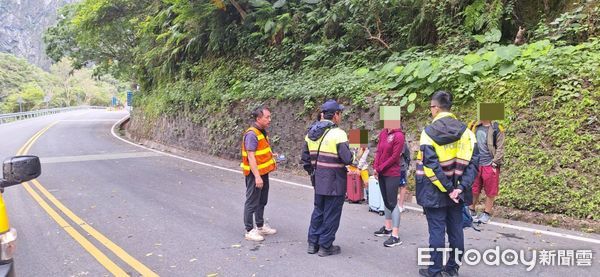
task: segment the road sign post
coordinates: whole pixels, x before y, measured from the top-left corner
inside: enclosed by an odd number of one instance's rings
[[[46,95],[44,98],[44,102],[46,103],[46,109],[48,109],[50,100],[51,100],[51,96],[50,95]]]
[[[19,112],[23,112],[22,107],[22,103],[23,105],[24,101],[22,97],[19,97],[17,100],[18,105],[19,103]]]

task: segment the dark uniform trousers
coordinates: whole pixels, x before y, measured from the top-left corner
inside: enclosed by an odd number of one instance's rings
[[[329,248],[335,239],[335,235],[339,227],[345,196],[332,196],[315,194],[314,201],[314,208],[311,219],[308,235],[308,242],[319,245],[325,248]]]
[[[434,264],[429,266],[429,273],[436,274],[444,269],[443,262],[443,251],[436,251],[435,248],[445,248],[445,232],[448,236],[449,246],[453,251],[445,253],[448,260],[445,267],[448,269],[458,269],[459,267],[456,261],[455,248],[462,251],[457,260],[461,261],[464,250],[464,240],[463,225],[462,208],[460,204],[453,205],[439,208],[424,208],[427,220],[429,232],[429,247],[434,249],[431,253],[431,260]]]

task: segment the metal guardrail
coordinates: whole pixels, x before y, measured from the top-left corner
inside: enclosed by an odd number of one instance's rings
[[[32,118],[40,116],[55,114],[63,112],[79,110],[88,109],[106,109],[106,107],[96,106],[76,106],[78,107],[55,108],[51,109],[47,109],[37,110],[25,112],[4,114],[0,114],[0,124],[2,124],[19,120]]]

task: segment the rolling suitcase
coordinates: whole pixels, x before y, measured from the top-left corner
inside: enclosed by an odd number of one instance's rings
[[[351,203],[359,203],[363,201],[364,199],[361,176],[359,172],[351,171],[347,173],[347,200]]]
[[[384,214],[385,207],[382,195],[380,189],[378,181],[374,176],[369,177],[368,195],[368,199],[369,211],[377,213],[380,215]]]

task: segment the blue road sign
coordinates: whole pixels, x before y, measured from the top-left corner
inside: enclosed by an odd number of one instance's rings
[[[132,106],[132,101],[133,93],[132,91],[128,91],[127,94],[127,106]]]

